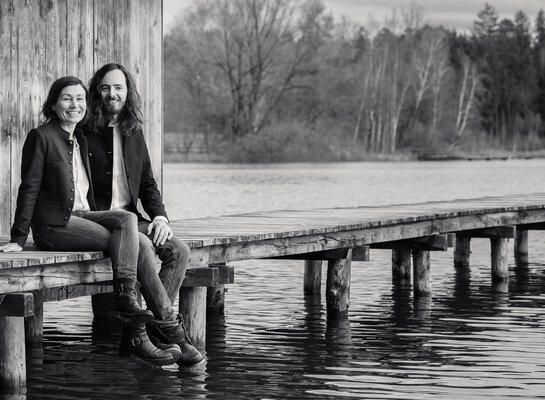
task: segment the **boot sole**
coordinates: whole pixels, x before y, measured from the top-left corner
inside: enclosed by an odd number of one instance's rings
[[[183,362],[183,360],[179,359],[175,362],[181,367],[190,367],[198,365],[204,362],[205,358],[203,356],[199,361],[195,362],[187,363],[189,362]]]

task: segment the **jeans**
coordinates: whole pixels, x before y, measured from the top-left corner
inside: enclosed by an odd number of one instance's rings
[[[111,211],[74,211],[65,226],[34,224],[32,228],[34,240],[39,249],[53,251],[102,251],[111,257],[114,279],[129,279],[136,282],[137,274],[137,268],[139,237],[136,215],[126,211],[115,210]]]
[[[139,239],[138,270],[138,279],[141,284],[141,291],[148,307],[154,314],[155,318],[159,321],[172,321],[176,319],[177,313],[172,307],[177,297],[184,279],[189,259],[190,248],[185,243],[174,237],[168,240],[162,245],[154,245],[152,241],[146,234],[149,222],[143,221],[138,224],[138,228],[140,232]],[[159,272],[156,271],[156,255],[161,260],[161,264]]]

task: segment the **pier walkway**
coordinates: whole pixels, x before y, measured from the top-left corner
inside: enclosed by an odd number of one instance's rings
[[[216,217],[183,220],[171,222],[176,235],[191,246],[190,269],[180,293],[180,312],[184,315],[190,336],[200,346],[204,345],[207,312],[224,312],[224,284],[234,283],[234,267],[228,264],[235,261],[268,258],[304,260],[303,290],[308,294],[320,293],[322,260],[327,260],[326,299],[328,318],[345,318],[349,310],[351,262],[369,260],[373,248],[392,249],[392,270],[394,282],[412,280],[414,296],[429,296],[431,292],[431,251],[445,251],[450,246],[454,247],[454,268],[470,268],[470,242],[473,237],[489,238],[491,243],[491,282],[508,282],[508,239],[515,238],[515,261],[522,266],[528,262],[528,231],[545,229],[545,193],[396,205],[257,212]],[[26,251],[17,254],[0,252],[0,386],[20,386],[26,383],[25,342],[41,340],[44,302],[93,294],[93,309],[96,315],[100,313],[100,297],[111,290],[111,263],[100,252],[60,253],[33,251]]]

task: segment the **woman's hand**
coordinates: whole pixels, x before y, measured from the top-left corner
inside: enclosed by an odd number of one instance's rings
[[[19,245],[16,243],[7,243],[7,244],[0,246],[0,251],[3,252],[19,252],[23,250],[23,248]]]

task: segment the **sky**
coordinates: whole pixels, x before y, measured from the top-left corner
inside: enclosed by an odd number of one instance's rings
[[[442,25],[446,28],[453,28],[461,30],[466,30],[470,28],[478,13],[484,6],[486,0],[418,0],[413,2],[423,8],[425,21],[433,25]],[[386,17],[392,14],[392,8],[408,7],[411,2],[407,0],[322,0],[326,8],[326,12],[330,12],[336,17],[343,15],[365,26],[372,20],[382,26]],[[545,1],[541,0],[488,0],[489,4],[497,10],[500,18],[512,18],[517,10],[522,10],[528,15],[533,23],[540,8],[545,8]],[[193,0],[163,0],[163,20],[164,32],[168,32],[177,17]]]

